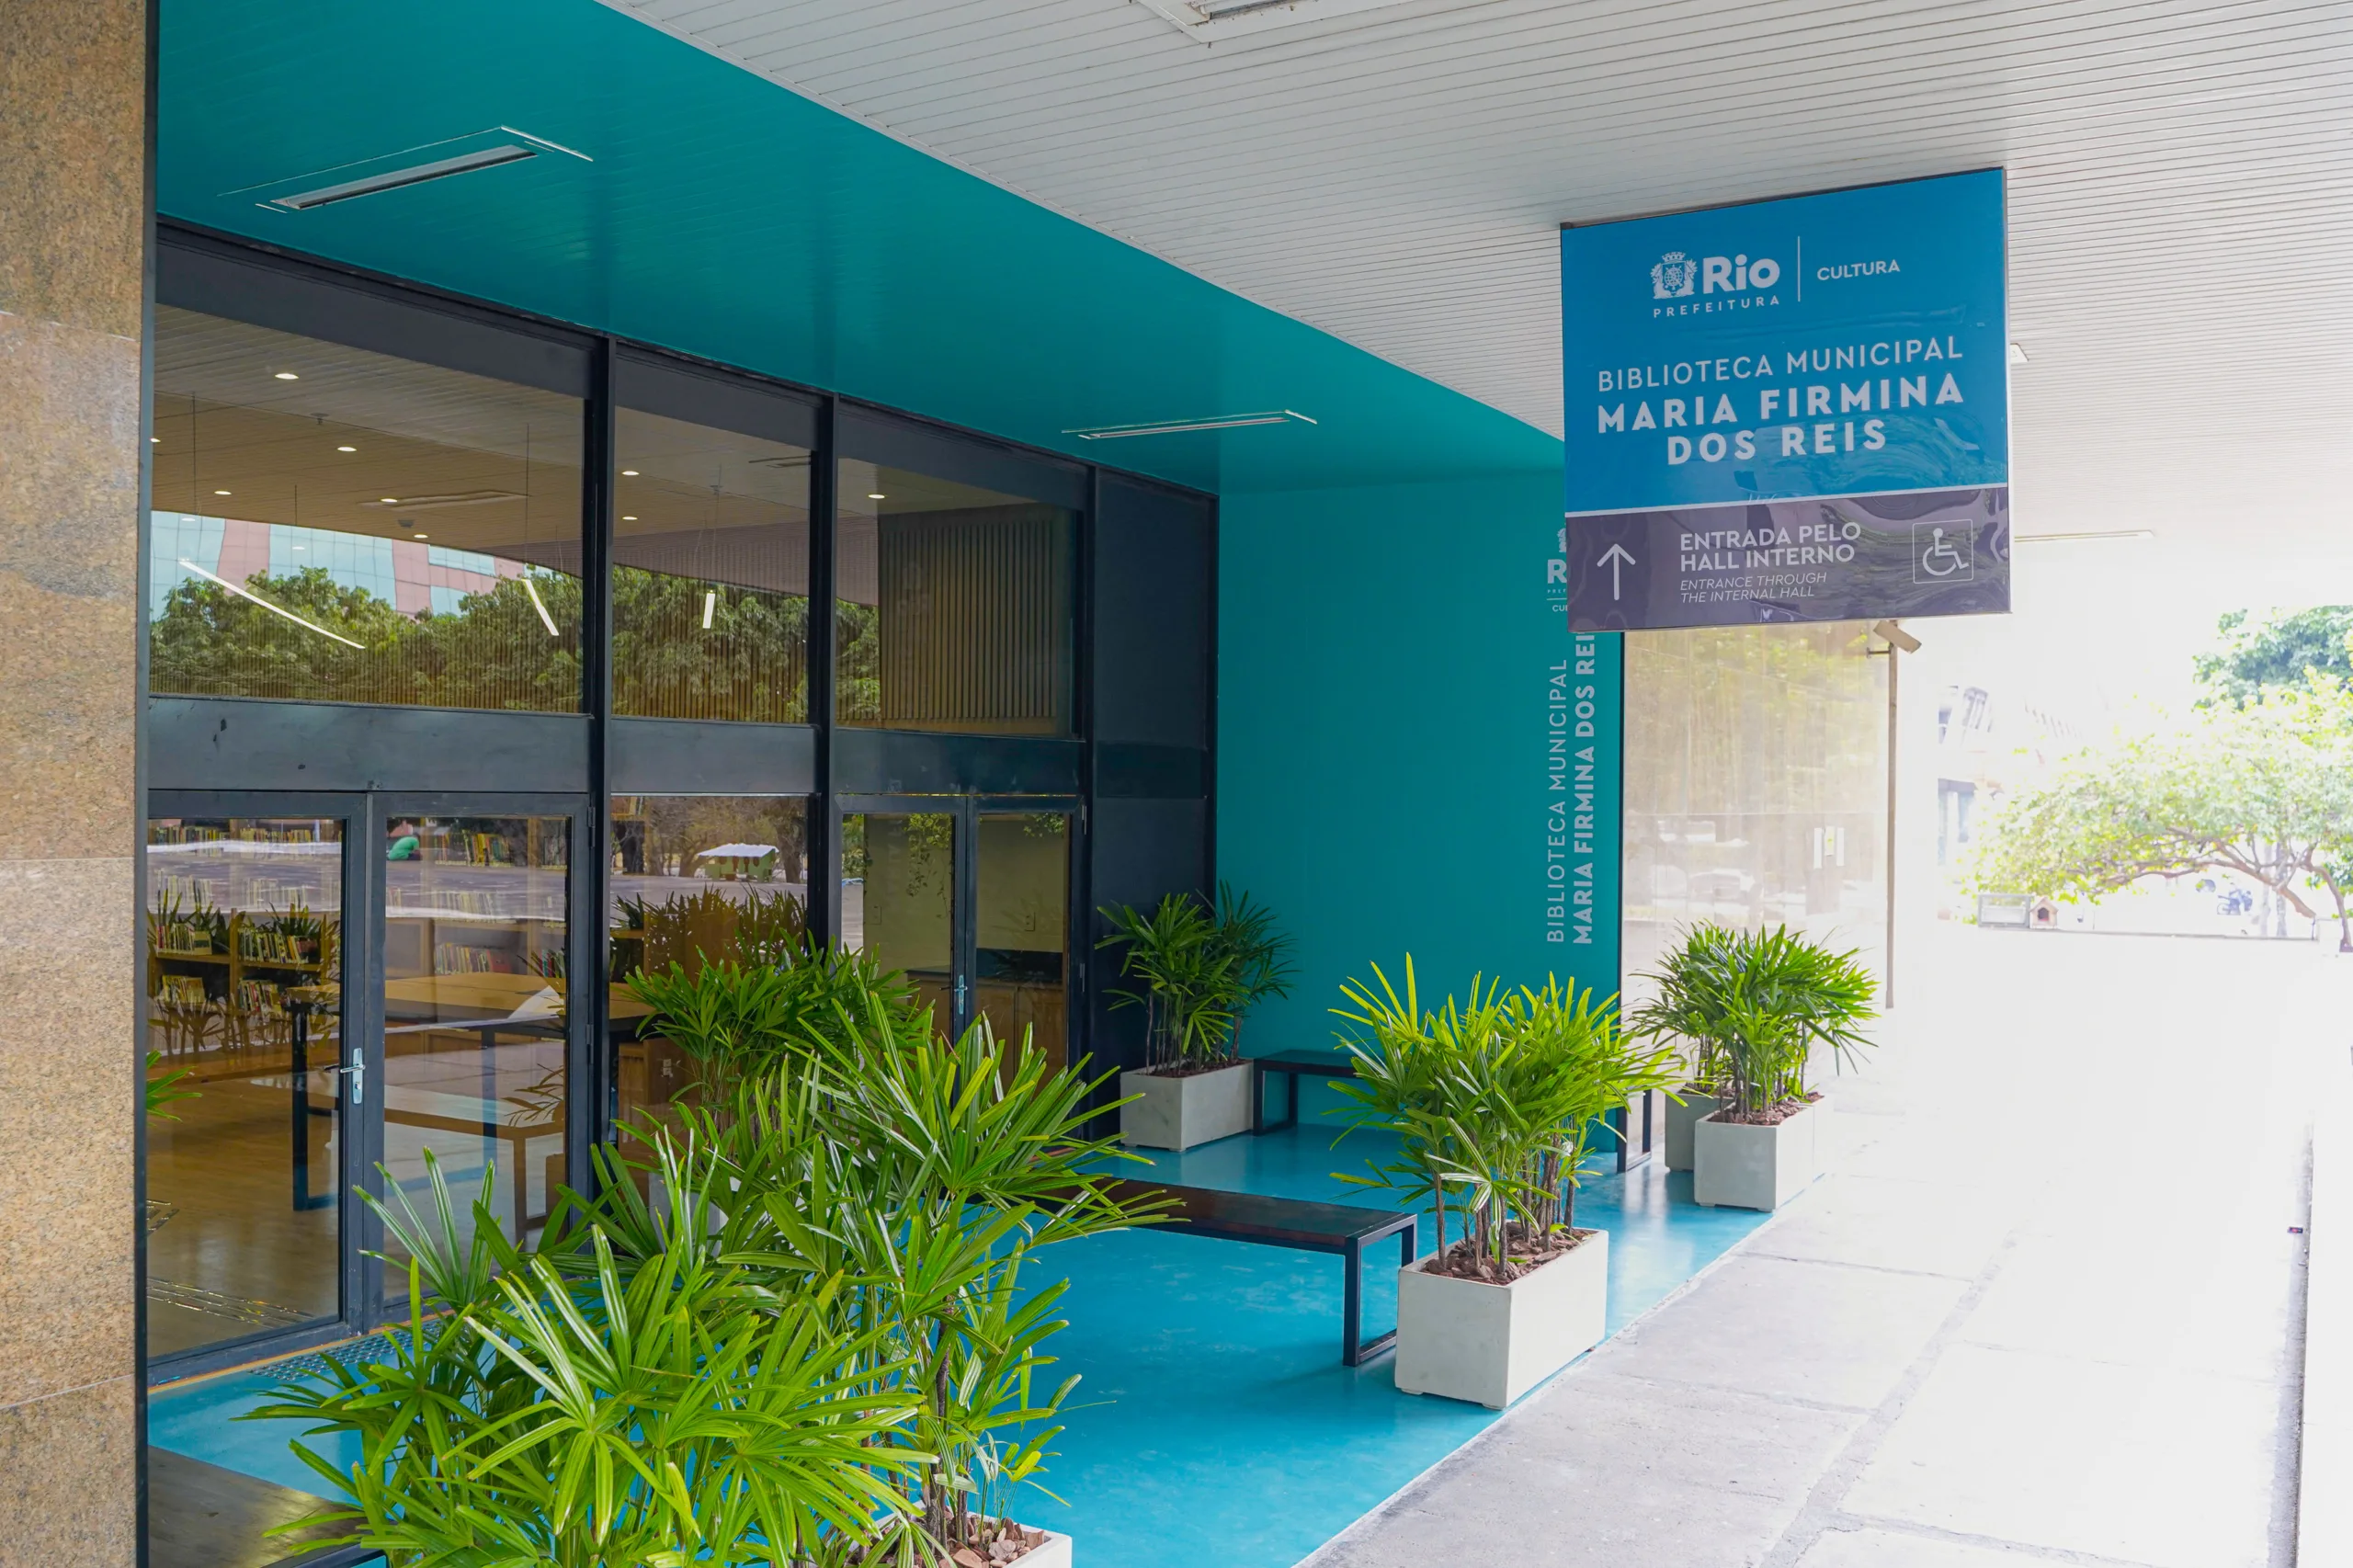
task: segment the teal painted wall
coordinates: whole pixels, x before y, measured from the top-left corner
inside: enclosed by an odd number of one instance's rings
[[[1216,492],[1440,480],[1559,463],[1560,442],[1539,429],[941,162],[595,0],[429,0],[321,5],[294,0],[171,0],[161,15],[157,202],[162,214]],[[263,210],[250,189],[500,126],[513,127],[577,150],[593,161],[551,156],[294,213]],[[1319,422],[1090,444],[1065,433],[1091,426],[1288,408]]]
[[[1562,607],[1559,473],[1537,471],[1449,485],[1397,485],[1226,496],[1221,520],[1218,871],[1273,906],[1298,943],[1301,976],[1293,995],[1253,1015],[1242,1041],[1250,1053],[1329,1045],[1339,982],[1379,962],[1402,984],[1402,957],[1410,950],[1427,999],[1465,990],[1474,971],[1540,985],[1548,972],[1613,995],[1618,988],[1620,650],[1616,637],[1587,639],[1582,670]],[[1577,793],[1579,764],[1591,768],[1589,803]],[[1588,939],[1576,939],[1578,910],[1591,914]]]

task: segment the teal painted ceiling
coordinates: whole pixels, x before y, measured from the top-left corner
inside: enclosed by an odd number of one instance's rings
[[[176,218],[1225,494],[1559,470],[1560,444],[1543,432],[1001,189],[591,0],[405,0],[399,5],[280,0],[170,0],[163,6],[157,207]],[[551,155],[298,213],[263,210],[250,189],[501,126],[579,150],[587,161]],[[1318,422],[1096,443],[1067,437],[1067,429],[1287,408]]]

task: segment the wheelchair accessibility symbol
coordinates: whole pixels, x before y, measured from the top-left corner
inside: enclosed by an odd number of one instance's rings
[[[1937,522],[1916,521],[1913,524],[1912,577],[1915,584],[1928,585],[1966,582],[1973,579],[1973,522],[1955,519]]]

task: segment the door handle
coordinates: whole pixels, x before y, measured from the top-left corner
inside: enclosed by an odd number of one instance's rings
[[[365,1102],[365,1062],[362,1049],[355,1046],[350,1052],[349,1062],[345,1074],[346,1081],[349,1087],[349,1102],[357,1106]]]
[[[966,1006],[968,995],[968,980],[963,974],[958,974],[954,985],[954,994],[956,1006],[961,1011]]]

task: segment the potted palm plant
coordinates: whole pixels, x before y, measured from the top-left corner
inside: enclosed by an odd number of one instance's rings
[[[1668,1171],[1689,1170],[1693,1167],[1693,1126],[1720,1108],[1719,1087],[1724,1074],[1720,1041],[1722,1015],[1728,996],[1737,988],[1736,971],[1729,958],[1738,934],[1725,925],[1707,924],[1692,927],[1654,971],[1643,976],[1654,985],[1654,998],[1627,1015],[1627,1032],[1647,1039],[1676,1040],[1685,1055],[1681,1085],[1671,1092],[1665,1109],[1664,1160]]]
[[[1289,938],[1277,930],[1269,912],[1222,883],[1214,909],[1189,894],[1170,894],[1148,915],[1130,906],[1101,911],[1112,928],[1100,946],[1122,946],[1120,973],[1133,984],[1114,994],[1114,1007],[1141,1006],[1146,1015],[1144,1063],[1121,1076],[1122,1137],[1130,1145],[1180,1151],[1245,1131],[1254,1124],[1254,1072],[1233,1044],[1240,1021],[1258,1002],[1288,993],[1291,971]]]
[[[1230,960],[1226,1009],[1230,1019],[1229,1044],[1237,1055],[1243,1020],[1264,1001],[1289,995],[1295,971],[1290,937],[1278,928],[1272,912],[1256,903],[1246,892],[1237,893],[1227,882],[1220,881],[1211,945]]]
[[[1409,958],[1402,998],[1376,967],[1374,985],[1345,985],[1350,1030],[1341,1037],[1356,1062],[1357,1078],[1336,1083],[1352,1127],[1382,1129],[1398,1136],[1395,1157],[1342,1179],[1429,1197],[1437,1214],[1437,1248],[1400,1271],[1395,1379],[1398,1389],[1504,1407],[1602,1339],[1607,1328],[1608,1233],[1574,1225],[1574,1198],[1589,1139],[1608,1110],[1673,1080],[1677,1062],[1671,1047],[1637,1044],[1617,1028],[1614,1003],[1551,981],[1542,991],[1473,981],[1467,1000],[1422,1010]]]
[[[671,1163],[662,1245],[637,1257],[620,1256],[603,1228],[588,1227],[573,1256],[518,1249],[501,1236],[486,1180],[468,1233],[428,1153],[433,1202],[421,1212],[394,1187],[396,1209],[363,1193],[406,1253],[411,1313],[380,1355],[350,1368],[328,1357],[248,1418],[303,1420],[309,1432],[355,1435],[362,1454],[346,1473],[298,1443],[294,1450],[348,1500],[278,1528],[279,1534],[340,1526],[335,1543],[376,1551],[397,1568],[469,1562],[527,1562],[580,1568],[607,1563],[704,1562],[730,1568],[838,1553],[904,1519],[904,1504],[890,1481],[916,1461],[879,1445],[913,1413],[905,1389],[863,1373],[882,1346],[880,1333],[844,1333],[832,1306],[839,1281],[765,1300],[749,1265],[722,1258],[696,1222],[714,1199],[709,1162]]]
[[[956,1041],[940,1040],[895,977],[846,963],[830,971],[831,1027],[727,1083],[722,1097],[635,1128],[652,1179],[634,1180],[620,1150],[599,1149],[597,1195],[563,1194],[539,1244],[521,1248],[500,1235],[487,1180],[469,1229],[458,1223],[437,1166],[422,1214],[403,1191],[375,1206],[411,1261],[412,1322],[381,1359],[313,1373],[261,1413],[358,1435],[364,1457],[347,1476],[318,1465],[351,1500],[327,1516],[396,1568],[469,1562],[864,1568],[1070,1568],[1070,1539],[1014,1518],[1014,1493],[1036,1482],[1074,1378],[1045,1386],[1063,1284],[1025,1278],[1040,1247],[1151,1219],[1154,1205],[1122,1193],[1101,1167],[1128,1155],[1082,1133],[1093,1085],[977,1023]]]
[[[1716,1108],[1691,1124],[1694,1200],[1701,1204],[1773,1210],[1818,1176],[1824,1154],[1828,1100],[1808,1084],[1813,1064],[1826,1052],[1842,1070],[1868,1042],[1859,1027],[1873,1016],[1874,983],[1853,952],[1836,953],[1783,926],[1752,933],[1703,926],[1688,937],[1683,953],[1697,982],[1684,989],[1671,1022],[1662,1014],[1638,1012],[1633,1027],[1652,1036],[1665,1028],[1707,1046],[1698,1056],[1711,1062]]]

